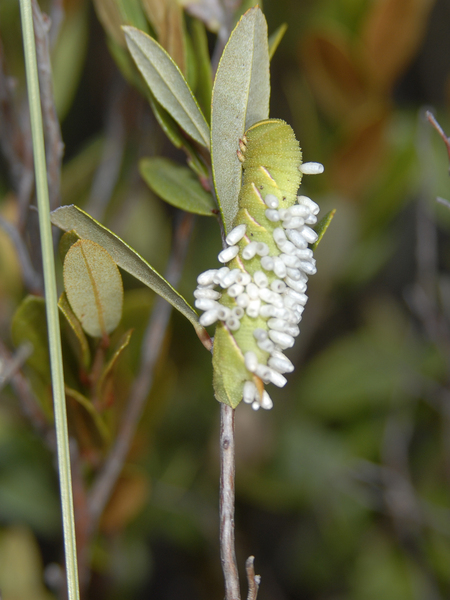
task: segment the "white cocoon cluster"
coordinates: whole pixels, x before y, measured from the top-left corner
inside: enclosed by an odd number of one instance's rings
[[[228,266],[208,270],[197,277],[198,286],[194,292],[196,308],[205,311],[200,318],[200,323],[205,327],[221,320],[230,332],[238,332],[242,318],[263,318],[266,322],[266,329],[255,328],[253,332],[256,345],[269,355],[264,364],[259,363],[256,352],[248,351],[244,353],[244,363],[249,375],[243,387],[243,400],[256,410],[260,408],[271,409],[273,404],[269,394],[264,390],[262,394],[255,383],[258,379],[282,388],[286,383],[285,373],[291,373],[295,366],[282,352],[294,345],[295,337],[301,333],[298,326],[307,300],[306,292],[308,277],[316,272],[316,266],[312,251],[307,245],[317,242],[318,235],[310,226],[316,224],[319,206],[307,196],[297,196],[298,203],[288,208],[280,208],[281,199],[273,194],[267,194],[263,199],[267,207],[265,214],[272,227],[273,240],[280,252],[271,256],[269,246],[263,241],[247,237],[247,225],[239,224],[229,232],[226,238],[227,247],[219,253],[218,258],[221,263],[229,263],[236,258],[233,270]],[[315,174],[323,172],[323,165],[311,162],[300,165],[300,171],[304,174]],[[227,306],[221,303],[225,293],[228,297]],[[252,269],[248,271],[245,264],[251,260]],[[255,269],[255,259],[261,267]]]

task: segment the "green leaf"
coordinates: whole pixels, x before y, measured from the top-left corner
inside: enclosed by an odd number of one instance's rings
[[[17,348],[26,343],[31,343],[32,351],[25,364],[30,368],[27,375],[35,395],[47,419],[51,422],[53,418],[51,387],[50,360],[48,348],[48,337],[45,302],[43,298],[30,295],[25,298],[19,306],[14,314],[11,327],[11,334],[13,343]]]
[[[62,263],[64,263],[65,257],[70,248],[74,244],[80,239],[78,235],[73,231],[71,231],[64,234],[61,238],[59,244],[59,255]]]
[[[170,204],[176,207],[189,212],[209,216],[214,216],[214,211],[217,207],[210,193],[206,192],[197,179],[191,169],[181,166],[173,161],[163,158],[145,158],[140,161],[139,167],[141,175],[149,186],[157,195]]]
[[[172,143],[177,148],[182,148],[185,141],[183,139],[182,132],[176,122],[171,116],[156,99],[149,89],[148,92],[148,98],[154,114],[157,120],[164,132]]]
[[[213,383],[215,396],[218,401],[230,405],[233,409],[241,402],[244,382],[248,379],[248,372],[244,363],[244,357],[234,338],[222,324],[219,324],[216,329],[214,340],[213,363]]]
[[[117,236],[75,205],[59,207],[51,213],[51,219],[53,224],[66,231],[74,230],[82,239],[89,239],[99,244],[107,250],[117,265],[135,277],[165,299],[185,316],[193,325],[199,338],[208,350],[212,347],[210,338],[204,327],[199,324],[197,313],[177,291],[135,251]]]
[[[122,315],[123,295],[123,287],[120,273],[114,261],[108,252],[99,244],[90,240],[81,239],[70,248],[65,257],[63,274],[66,294],[72,309],[86,332],[93,337],[102,337],[112,332],[117,326]]]
[[[132,27],[124,27],[125,35],[129,50],[148,85],[157,100],[169,113],[178,124],[198,143],[208,148],[210,144],[210,135],[208,125],[187,83],[178,67],[166,51],[154,40],[146,34]]]
[[[281,24],[269,37],[268,43],[269,45],[269,59],[271,60],[284,36],[285,33],[288,27],[286,23]]]
[[[80,362],[87,370],[90,364],[90,351],[88,342],[83,330],[80,322],[72,310],[66,295],[63,291],[58,302],[58,307],[65,317],[78,342],[78,347],[76,352]]]
[[[197,65],[197,70],[198,82],[196,91],[196,95],[208,123],[211,121],[211,105],[212,87],[213,75],[212,77],[211,62],[208,47],[208,43],[205,26],[201,21],[195,18],[192,22],[192,39]]]
[[[239,191],[241,186],[241,164],[237,157],[239,142],[246,130],[255,123],[268,117],[270,92],[269,59],[267,32],[267,25],[263,14],[259,8],[252,8],[243,16],[232,33],[220,60],[214,84],[212,98],[211,139],[212,162],[215,187],[226,231],[230,229],[237,212]]]
[[[25,298],[19,306],[13,317],[12,324],[12,340],[15,346],[18,347],[25,342],[30,342],[34,350],[27,360],[27,364],[30,366],[49,384],[51,380],[49,363],[48,340],[46,315],[45,302],[43,298],[30,295]]]
[[[336,209],[333,209],[326,214],[319,222],[315,228],[316,233],[318,234],[318,238],[315,243],[311,246],[314,251],[319,244],[323,237],[330,224],[336,213]]]
[[[109,402],[102,397],[108,393],[108,384],[112,385],[114,374],[114,367],[128,345],[130,341],[133,330],[128,330],[121,338],[118,345],[103,371],[97,385],[97,395],[99,402],[99,406],[103,408],[108,406]]]
[[[101,416],[95,408],[90,400],[82,394],[76,390],[67,386],[66,386],[65,390],[67,396],[75,400],[88,412],[95,424],[101,436],[104,441],[109,441],[110,437],[110,433],[106,425]]]

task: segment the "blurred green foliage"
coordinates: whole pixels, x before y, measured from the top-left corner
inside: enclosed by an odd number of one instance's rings
[[[319,160],[325,164],[325,176],[307,179],[301,189],[321,205],[323,215],[335,207],[336,215],[317,251],[318,274],[313,279],[298,346],[289,355],[297,367],[285,391],[274,392],[274,410],[262,415],[240,405],[237,411],[237,552],[239,565],[252,553],[262,580],[259,599],[406,600],[450,597],[450,520],[449,373],[450,339],[450,214],[446,206],[436,204],[435,196],[450,197],[447,154],[441,139],[423,119],[421,106],[435,103],[440,121],[449,134],[448,6],[437,0],[264,0],[270,35],[285,21],[289,27],[272,60],[271,116],[284,118],[294,127],[306,160]],[[139,160],[159,155],[183,165],[198,161],[198,149],[186,143],[184,152],[171,146],[152,114],[142,84],[124,45],[120,24],[135,24],[155,34],[183,70],[205,110],[211,82],[205,52],[238,16],[213,11],[215,4],[204,0],[183,10],[175,2],[95,1],[96,10],[85,0],[66,0],[61,14],[58,2],[44,2],[41,8],[52,16],[55,35],[52,51],[54,91],[66,149],[61,184],[61,204],[77,203],[127,242],[163,273],[179,212],[154,195],[139,175]],[[211,388],[211,359],[182,315],[174,314],[158,361],[155,381],[126,465],[91,549],[93,573],[86,598],[121,600],[153,597],[159,600],[221,597],[223,593],[218,547],[218,407]],[[57,480],[53,467],[49,380],[45,357],[33,354],[16,378],[2,388],[0,406],[0,584],[5,600],[57,597],[61,539]],[[96,390],[95,407],[111,437],[117,431],[141,357],[140,349],[154,294],[124,273],[124,317],[103,351],[89,340],[90,368],[98,357],[93,380],[70,326],[63,325],[71,434],[77,439],[86,481],[91,481],[109,446],[83,402]],[[17,2],[0,2],[1,71],[1,104],[0,216],[17,225],[29,248],[34,269],[40,270],[32,210],[24,215],[13,165],[30,166],[23,113],[24,82]],[[23,339],[44,336],[42,299],[29,297],[14,244],[0,231],[0,377]],[[216,221],[198,216],[179,290],[190,302],[198,273],[209,268],[221,245]],[[24,401],[25,387],[31,388],[37,414]],[[174,28],[164,29],[166,13],[157,13],[165,5]],[[173,129],[178,148],[186,141]],[[172,126],[161,111],[159,122]],[[12,116],[4,108],[11,106],[18,112]],[[52,593],[44,589],[43,572]]]

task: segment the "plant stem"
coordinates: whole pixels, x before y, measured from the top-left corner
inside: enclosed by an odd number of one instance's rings
[[[221,403],[220,441],[220,548],[222,568],[225,581],[225,600],[240,600],[239,576],[236,562],[235,547],[234,512],[235,494],[235,447],[234,426],[235,410],[227,405]]]
[[[77,600],[79,596],[76,546],[71,477],[69,445],[65,399],[62,357],[53,250],[45,153],[35,44],[32,11],[30,0],[20,0],[21,14],[28,93],[35,169],[36,185],[44,276],[44,283],[53,393],[57,448],[63,523],[67,586],[69,600]]]

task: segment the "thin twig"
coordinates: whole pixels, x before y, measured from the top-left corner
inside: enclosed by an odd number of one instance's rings
[[[29,204],[33,193],[34,177],[29,116],[26,105],[21,111],[17,110],[14,100],[14,94],[15,84],[13,79],[7,76],[2,45],[0,40],[0,146],[7,163],[12,186],[19,199],[19,230],[22,231],[24,227]]]
[[[21,265],[23,278],[26,288],[32,293],[37,293],[41,294],[43,290],[43,284],[42,277],[35,270],[31,262],[28,250],[23,240],[15,226],[11,223],[7,221],[0,216],[0,226],[7,234],[15,247],[18,259]]]
[[[85,210],[96,219],[101,221],[109,203],[121,171],[125,141],[125,128],[123,110],[126,93],[126,89],[123,80],[116,79],[111,87],[110,99],[106,117],[106,126],[102,157],[91,187],[89,199]]]
[[[443,140],[446,146],[449,157],[449,162],[450,160],[450,138],[446,135],[444,131],[434,116],[430,111],[426,111],[426,117],[427,119],[433,126],[439,134]]]
[[[165,300],[159,298],[152,313],[146,332],[143,343],[140,371],[131,390],[129,403],[114,444],[92,488],[89,501],[90,522],[90,534],[95,531],[102,514],[115,486],[121,472],[143,411],[145,407],[145,403],[153,382],[155,368],[165,336],[172,308]],[[176,285],[180,277],[183,263],[185,258],[193,221],[193,216],[188,214],[183,217],[182,222],[176,232],[173,250],[166,273],[166,278],[172,285]]]
[[[46,438],[49,432],[49,427],[45,416],[41,410],[27,380],[19,369],[19,357],[11,353],[3,342],[0,339],[0,360],[3,366],[2,373],[5,385],[9,381],[14,391],[16,396],[19,400],[22,412],[30,422],[35,430]],[[24,358],[23,354],[20,354],[20,362]]]
[[[255,575],[254,566],[254,556],[250,556],[246,562],[246,569],[248,585],[248,591],[247,600],[256,600],[257,598],[260,583],[261,579],[260,575]]]
[[[32,0],[32,4],[39,78],[44,133],[46,145],[46,155],[50,208],[54,211],[60,204],[60,178],[62,161],[64,149],[59,122],[54,101],[49,39],[50,19],[42,13],[36,0]]]
[[[220,435],[220,502],[219,506],[220,522],[220,550],[222,567],[225,583],[225,600],[240,600],[239,576],[237,566],[235,552],[235,533],[234,514],[235,492],[235,449],[234,422],[235,412],[233,408],[222,403],[221,408]]]

